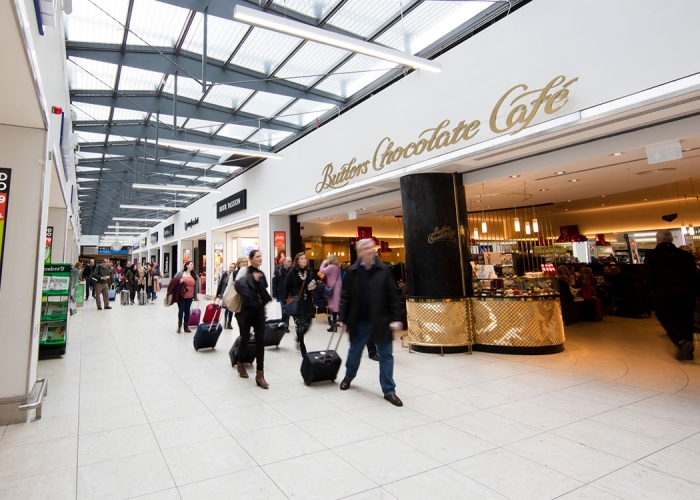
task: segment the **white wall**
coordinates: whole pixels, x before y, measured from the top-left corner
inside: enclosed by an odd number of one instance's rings
[[[480,131],[473,140],[393,163],[379,172],[370,167],[368,173],[352,180],[349,187],[359,187],[369,179],[498,136],[489,127],[488,121],[495,104],[506,91],[517,84],[527,84],[531,90],[541,88],[558,75],[580,79],[570,86],[569,102],[559,112],[550,115],[540,112],[531,125],[629,95],[700,71],[699,59],[678,53],[678,47],[700,47],[700,33],[695,24],[700,16],[700,2],[693,0],[658,1],[654,0],[589,0],[537,0],[438,58],[444,69],[438,74],[415,72],[282,151],[283,161],[268,160],[225,185],[220,194],[209,195],[191,205],[187,214],[176,214],[161,226],[175,222],[176,231],[181,232],[185,221],[198,215],[200,227],[209,229],[254,216],[260,216],[260,244],[264,254],[266,273],[271,270],[271,233],[270,212],[298,201],[320,198],[315,189],[325,166],[332,162],[336,170],[354,158],[359,162],[372,159],[378,144],[387,136],[399,146],[418,140],[421,132],[449,119],[451,128],[461,121],[481,120]],[[248,190],[247,210],[216,220],[216,202],[244,188]],[[321,195],[334,195],[326,190]]]

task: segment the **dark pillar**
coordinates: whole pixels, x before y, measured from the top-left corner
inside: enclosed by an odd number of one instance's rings
[[[289,251],[288,255],[293,259],[299,253],[304,251],[304,245],[302,241],[301,230],[301,224],[297,221],[297,217],[297,215],[290,216],[290,232]]]
[[[409,297],[418,298],[456,298],[472,296],[472,289],[466,204],[464,188],[457,174],[434,173],[409,175],[401,178],[401,189],[403,212],[404,233]]]

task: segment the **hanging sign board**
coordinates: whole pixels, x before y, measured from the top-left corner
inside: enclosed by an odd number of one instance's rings
[[[217,203],[217,214],[216,212],[217,219],[245,209],[247,208],[247,190],[245,189],[222,200]]]
[[[10,188],[11,169],[0,169],[0,279],[1,281],[2,273],[3,261],[5,237],[6,217],[8,208]]]
[[[164,237],[165,238],[171,237],[174,236],[174,231],[175,227],[173,223],[169,225],[164,227],[163,231]]]

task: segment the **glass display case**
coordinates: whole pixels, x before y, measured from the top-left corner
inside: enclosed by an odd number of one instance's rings
[[[558,283],[558,279],[553,276],[522,277],[518,276],[508,276],[504,275],[503,277],[482,279],[476,278],[473,279],[474,297],[481,297],[523,298],[534,297],[558,297],[559,293]]]

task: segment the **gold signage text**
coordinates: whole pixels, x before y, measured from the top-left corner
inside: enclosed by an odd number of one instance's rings
[[[357,159],[353,158],[350,162],[343,165],[338,173],[334,173],[334,167],[332,163],[327,164],[323,170],[323,180],[316,185],[316,192],[319,193],[324,189],[329,188],[338,188],[346,186],[350,180],[360,175],[366,174],[368,171],[369,160],[355,165]]]
[[[456,231],[449,226],[444,226],[441,228],[435,227],[433,232],[428,236],[428,243],[432,244],[436,242],[443,241],[447,241],[456,242]]]

